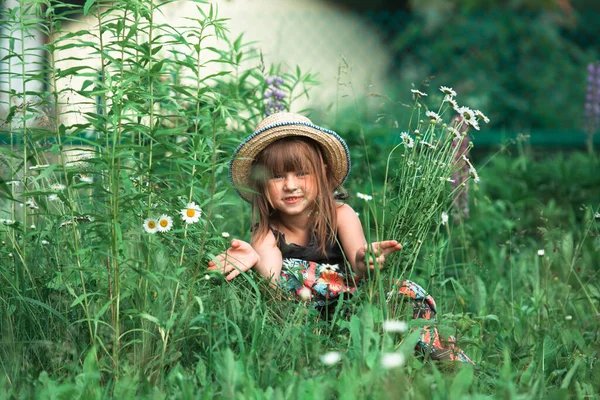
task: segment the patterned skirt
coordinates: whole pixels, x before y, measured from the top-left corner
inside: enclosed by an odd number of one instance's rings
[[[279,283],[281,288],[292,293],[302,301],[309,301],[317,308],[321,310],[329,309],[340,295],[344,293],[355,293],[360,284],[347,270],[340,270],[339,265],[319,264],[298,259],[285,259]],[[435,360],[449,360],[474,364],[464,352],[457,346],[455,337],[442,338],[434,325],[415,328],[422,330],[416,349],[418,353]],[[388,298],[395,295],[401,296],[412,308],[412,318],[435,321],[436,307],[434,299],[420,285],[406,279],[392,291],[387,294]]]

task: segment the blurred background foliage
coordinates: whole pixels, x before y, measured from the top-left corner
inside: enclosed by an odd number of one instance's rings
[[[390,88],[390,97],[397,98],[397,93],[434,75],[436,85],[451,85],[459,94],[459,100],[487,113],[491,120],[489,129],[517,131],[557,129],[564,130],[582,130],[587,64],[598,59],[600,26],[596,22],[600,16],[600,2],[578,0],[432,0],[392,1],[330,0],[359,12],[381,30],[393,54],[394,62],[390,75],[397,83]]]

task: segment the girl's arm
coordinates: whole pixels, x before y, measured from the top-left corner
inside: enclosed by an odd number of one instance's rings
[[[369,246],[366,241],[362,225],[356,213],[350,206],[343,204],[337,208],[337,224],[338,236],[344,252],[354,271],[358,277],[364,276],[367,269],[373,269],[377,266],[382,267],[385,261],[385,256],[399,250],[403,247],[395,240],[389,240],[373,243]],[[370,257],[367,264],[365,257],[368,250],[371,251],[374,257]]]
[[[259,258],[258,262],[256,263],[255,268],[259,273],[273,282],[277,281],[281,273],[283,261],[281,252],[277,246],[277,242],[273,232],[269,230],[267,234],[262,238],[258,239],[253,235],[251,243]]]
[[[230,248],[224,253],[217,256],[214,261],[209,262],[208,270],[217,270],[227,275],[226,280],[232,280],[241,273],[253,268],[262,275],[275,281],[279,278],[282,266],[282,256],[273,233],[269,231],[267,235],[259,240],[253,236],[251,244],[238,239],[232,239]]]

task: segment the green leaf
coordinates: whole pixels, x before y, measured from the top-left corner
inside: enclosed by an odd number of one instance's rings
[[[468,392],[473,380],[473,368],[469,365],[465,365],[462,369],[455,377],[451,385],[450,390],[450,394],[449,398],[457,399],[465,396]]]
[[[83,15],[84,17],[87,16],[91,8],[94,4],[96,0],[86,0],[83,10]]]

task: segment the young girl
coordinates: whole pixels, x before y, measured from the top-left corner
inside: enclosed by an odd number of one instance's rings
[[[367,244],[361,223],[356,213],[350,206],[336,201],[335,190],[343,184],[350,170],[350,158],[346,143],[335,132],[315,125],[306,117],[291,113],[276,113],[263,120],[254,132],[236,150],[230,164],[230,178],[239,195],[252,204],[254,226],[250,243],[234,238],[228,250],[209,263],[209,270],[221,270],[228,281],[252,268],[285,289],[293,290],[301,299],[314,301],[317,307],[324,307],[344,292],[354,292],[358,281],[366,277],[367,271],[382,267],[388,254],[401,250],[402,246],[394,239]],[[435,328],[425,328],[418,346],[435,359],[447,359],[471,362],[461,350],[455,347],[452,338],[444,347]],[[406,280],[398,291],[412,302],[414,318],[432,319],[435,315],[435,302],[419,285]]]

